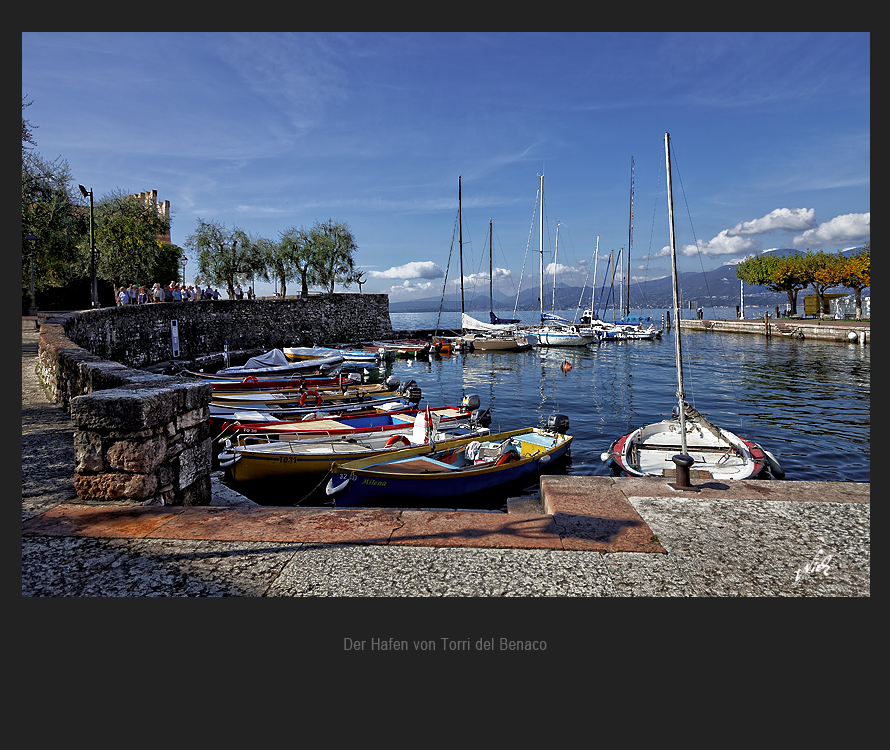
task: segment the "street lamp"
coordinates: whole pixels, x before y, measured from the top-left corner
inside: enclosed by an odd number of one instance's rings
[[[97,308],[101,305],[98,300],[94,237],[93,228],[93,192],[91,188],[89,191],[82,185],[78,186],[84,197],[89,197],[90,201],[90,239],[91,261],[91,304],[93,308]]]
[[[29,242],[30,250],[30,290],[31,304],[29,308],[29,316],[35,316],[35,326],[39,327],[36,316],[38,311],[35,296],[35,244],[38,237],[31,232],[29,232],[25,239]]]
[[[186,267],[188,263],[188,258],[183,254],[180,259],[182,266],[182,283],[184,287],[186,284]]]

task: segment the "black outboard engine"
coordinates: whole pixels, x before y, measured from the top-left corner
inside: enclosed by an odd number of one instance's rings
[[[419,384],[414,380],[413,379],[401,384],[398,388],[398,392],[401,394],[406,394],[410,388],[415,387]]]
[[[566,434],[569,428],[569,417],[563,414],[551,414],[548,419],[547,424],[547,431],[556,432],[560,434]]]
[[[410,381],[410,384],[406,388],[404,393],[409,403],[417,405],[421,401],[422,395],[421,388],[417,385],[415,381]]]
[[[490,408],[484,410],[477,409],[472,412],[470,419],[470,425],[486,428],[489,427],[492,421]]]
[[[389,390],[396,390],[400,387],[400,382],[399,378],[394,375],[391,375],[386,379],[385,384]]]

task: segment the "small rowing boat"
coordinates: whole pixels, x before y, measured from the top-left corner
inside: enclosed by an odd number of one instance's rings
[[[483,438],[465,437],[450,445],[425,445],[399,450],[389,455],[337,461],[331,465],[331,477],[326,486],[326,492],[338,506],[409,507],[456,507],[454,503],[470,504],[495,491],[503,490],[534,479],[568,451],[572,438],[566,434],[569,419],[563,415],[551,415],[546,428],[525,428],[488,435]]]

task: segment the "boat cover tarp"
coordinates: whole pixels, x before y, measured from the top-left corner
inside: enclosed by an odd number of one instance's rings
[[[574,322],[553,314],[547,313],[541,313],[541,320],[542,324],[549,324],[554,323],[568,325],[574,325]]]
[[[264,367],[288,365],[291,363],[280,349],[273,349],[273,350],[249,359],[244,365],[242,369],[255,369]]]
[[[501,324],[495,325],[483,322],[463,313],[462,316],[462,328],[468,330],[495,331],[512,331],[516,330],[516,324]]]
[[[502,325],[515,324],[520,322],[520,319],[512,319],[500,318],[495,315],[493,311],[490,311],[490,320],[491,324],[496,325]]]

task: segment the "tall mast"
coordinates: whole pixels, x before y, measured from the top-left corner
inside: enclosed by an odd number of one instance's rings
[[[679,416],[682,454],[687,454],[687,445],[685,423],[685,395],[682,365],[682,351],[680,317],[680,306],[678,277],[676,261],[676,243],[674,227],[670,153],[670,140],[669,133],[665,133],[665,150],[667,181],[667,197],[669,217],[671,264],[673,295],[673,308],[675,323],[675,334],[674,332],[677,379],[677,396],[679,407]]]
[[[492,221],[490,218],[490,234],[489,239],[490,261],[490,271],[489,275],[490,281],[490,312],[493,313],[493,274],[492,251]]]
[[[558,244],[559,222],[557,222],[556,240],[556,244],[554,258],[554,271],[553,276],[554,276],[551,308],[551,312],[555,313],[555,299],[556,277],[556,273],[558,254]]]
[[[464,313],[464,280],[462,254],[462,220],[461,197],[461,176],[459,176],[459,243],[460,264],[461,282],[461,305],[462,317]]]
[[[540,207],[539,252],[540,256],[539,260],[540,266],[539,280],[540,286],[539,297],[540,311],[543,318],[543,237],[543,173],[540,176]]]
[[[632,156],[631,163],[631,177],[630,200],[629,228],[628,235],[627,274],[627,293],[624,312],[625,317],[629,315],[629,309],[631,269],[631,257],[633,230],[633,209],[634,187],[634,162]]]

